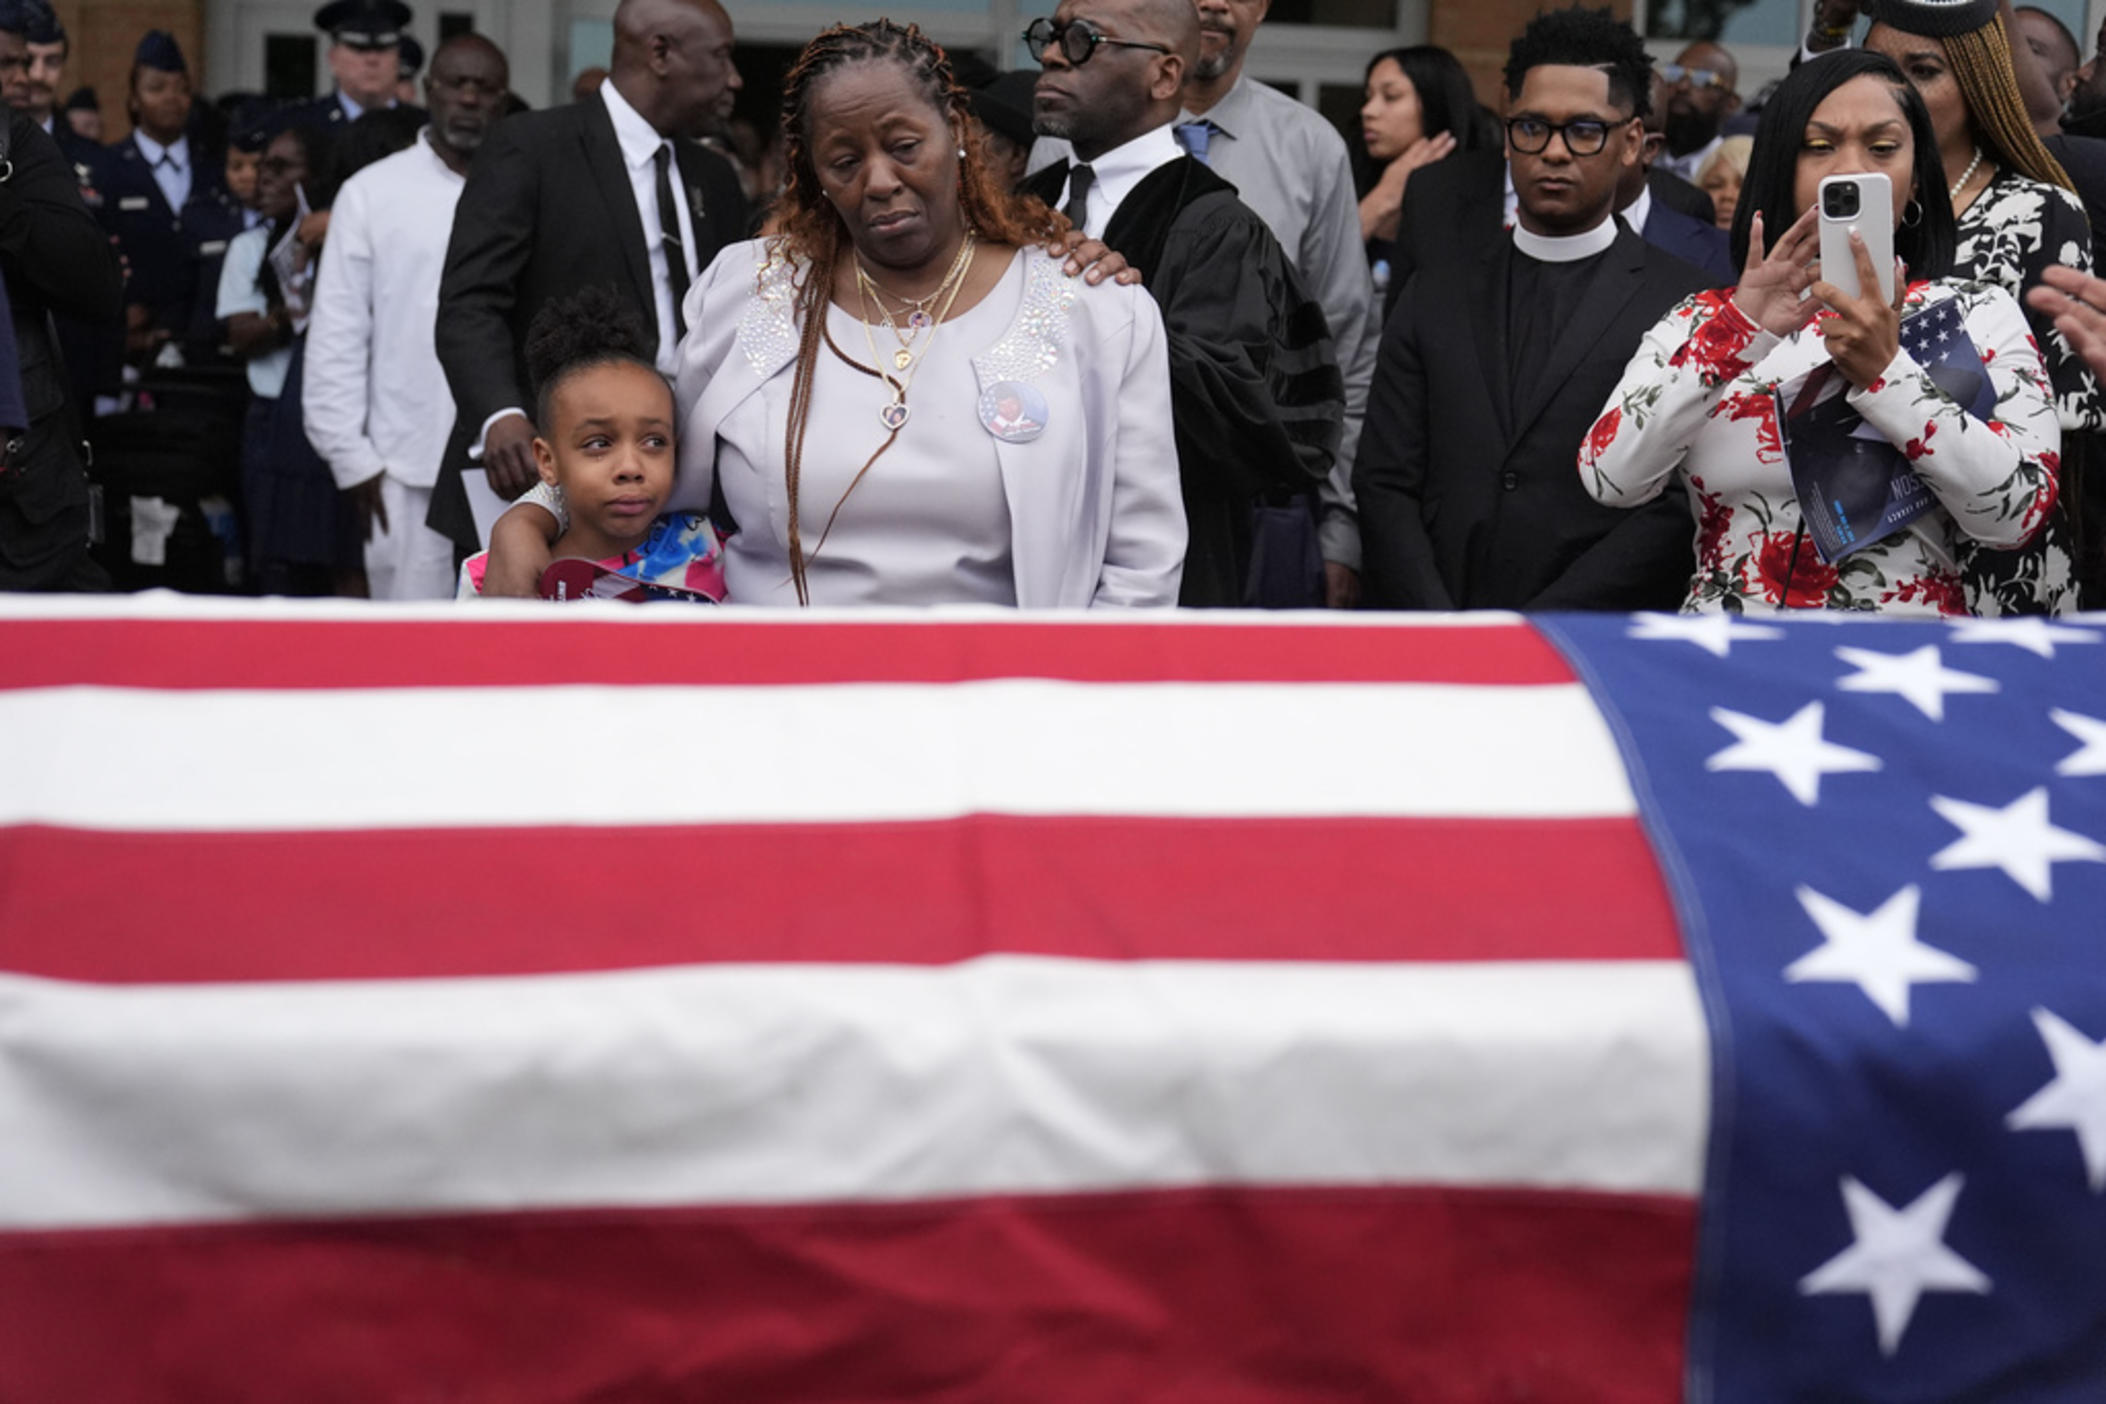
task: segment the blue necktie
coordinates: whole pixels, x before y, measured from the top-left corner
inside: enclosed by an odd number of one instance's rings
[[[1174,129],[1176,138],[1189,154],[1203,163],[1209,163],[1209,151],[1212,134],[1219,129],[1208,119],[1200,118],[1189,122],[1178,124]]]

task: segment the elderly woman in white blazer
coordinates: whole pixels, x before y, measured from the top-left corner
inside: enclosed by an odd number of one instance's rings
[[[1186,544],[1164,330],[1154,301],[1142,288],[1073,278],[1039,245],[1066,227],[1041,204],[1001,190],[984,169],[965,101],[940,51],[914,28],[878,21],[830,29],[815,39],[785,81],[786,151],[791,175],[776,236],[725,248],[687,294],[677,377],[679,473],[668,511],[717,511],[735,526],[723,551],[727,603],[835,606],[982,603],[1034,608],[1175,605]],[[491,576],[523,533],[499,524]],[[533,561],[530,550],[510,563],[515,588]]]

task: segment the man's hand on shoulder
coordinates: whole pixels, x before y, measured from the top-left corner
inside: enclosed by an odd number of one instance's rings
[[[491,424],[485,436],[483,461],[491,488],[507,501],[515,500],[540,479],[532,448],[536,430],[524,413],[515,411],[504,415]]]

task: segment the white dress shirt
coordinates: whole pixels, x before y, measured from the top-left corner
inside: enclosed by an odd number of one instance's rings
[[[1641,185],[1638,196],[1618,214],[1634,232],[1643,236],[1645,227],[1653,207],[1653,199],[1649,185]]]
[[[141,131],[134,131],[134,137],[142,157],[148,162],[152,176],[174,212],[180,214],[186,204],[192,185],[192,161],[186,135],[165,147]]]
[[[431,148],[428,128],[410,147],[355,174],[338,193],[319,270],[307,343],[303,409],[306,434],[341,486],[349,488],[383,473],[416,487],[434,484],[456,411],[434,347],[434,327],[452,214],[465,183]]]
[[[649,255],[659,335],[657,366],[663,372],[672,376],[679,366],[679,339],[675,332],[674,306],[657,196],[656,152],[672,146],[623,98],[610,78],[598,90],[609,112],[624,159]],[[679,197],[687,188],[676,158],[668,174],[675,194],[682,252],[690,288],[701,271],[696,262],[696,244],[688,201]]]
[[[1663,153],[1656,163],[1693,184],[1697,183],[1697,175],[1705,161],[1722,146],[1724,138],[1720,135],[1713,138],[1703,146],[1682,156]]]
[[[1110,220],[1120,204],[1144,178],[1162,166],[1186,154],[1174,136],[1174,124],[1167,123],[1100,155],[1096,160],[1087,163],[1095,176],[1086,194],[1086,219],[1083,232],[1091,238],[1102,239]],[[1072,178],[1060,193],[1056,208],[1065,209],[1071,194]]]

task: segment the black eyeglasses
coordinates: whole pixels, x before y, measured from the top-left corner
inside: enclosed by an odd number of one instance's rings
[[[1612,125],[1598,119],[1581,118],[1562,123],[1552,123],[1538,117],[1522,116],[1507,120],[1505,128],[1508,141],[1515,150],[1524,154],[1539,154],[1546,150],[1553,135],[1562,135],[1567,150],[1576,158],[1600,153],[1605,147]]]
[[[1035,54],[1041,54],[1048,46],[1057,44],[1065,61],[1077,67],[1087,62],[1100,44],[1147,50],[1165,54],[1173,52],[1168,46],[1155,43],[1123,40],[1107,36],[1088,20],[1058,21],[1043,17],[1032,22],[1023,32],[1022,37]]]

